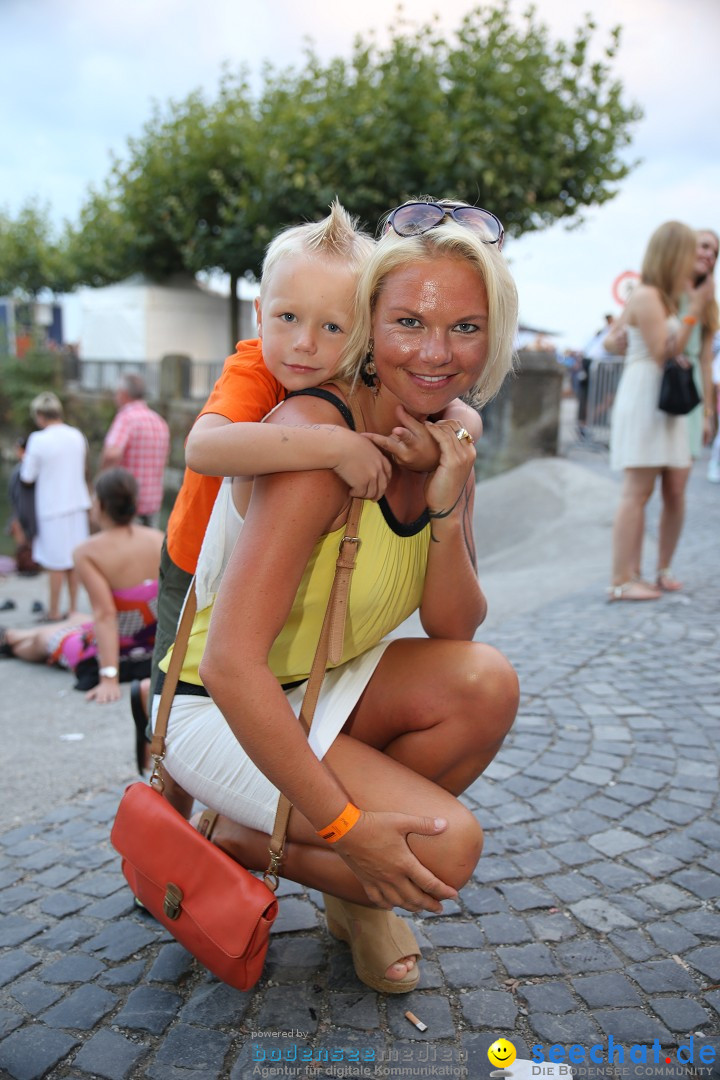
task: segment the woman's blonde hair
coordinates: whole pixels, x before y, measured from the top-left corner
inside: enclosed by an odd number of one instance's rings
[[[658,289],[666,309],[669,313],[676,313],[679,297],[685,286],[684,277],[690,275],[696,251],[697,242],[696,233],[688,226],[677,221],[669,221],[658,227],[652,235],[648,243],[643,260],[641,278],[644,284],[651,285]]]
[[[389,274],[402,267],[444,257],[467,261],[485,284],[488,302],[488,355],[482,373],[466,396],[468,402],[479,407],[486,404],[499,390],[505,377],[513,366],[513,351],[517,328],[518,308],[517,290],[504,258],[494,245],[483,242],[475,230],[449,220],[419,236],[401,237],[390,229],[379,241],[360,275],[357,292],[356,317],[338,369],[338,376],[352,381],[356,380],[370,345],[375,308]]]
[[[61,401],[53,391],[43,391],[34,398],[30,405],[30,414],[35,420],[39,415],[49,420],[63,419],[63,407]]]
[[[352,270],[359,271],[376,245],[372,236],[358,228],[359,219],[351,216],[335,197],[330,208],[330,214],[319,222],[312,222],[290,227],[280,232],[268,245],[263,263],[259,294],[262,298],[273,269],[281,260],[294,255],[316,256],[343,259]]]

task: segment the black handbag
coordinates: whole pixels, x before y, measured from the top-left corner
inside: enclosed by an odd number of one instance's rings
[[[695,384],[692,367],[680,365],[676,358],[666,360],[662,378],[658,408],[662,411],[674,416],[686,415],[700,404],[700,397]]]

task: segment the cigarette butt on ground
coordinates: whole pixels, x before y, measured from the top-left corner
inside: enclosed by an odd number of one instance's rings
[[[420,1020],[410,1011],[406,1011],[405,1016],[419,1031],[423,1032],[427,1030],[427,1025]]]

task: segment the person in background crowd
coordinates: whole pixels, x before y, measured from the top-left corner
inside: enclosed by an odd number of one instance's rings
[[[657,408],[665,360],[683,354],[693,329],[712,294],[712,282],[709,278],[696,287],[688,287],[696,257],[696,235],[689,227],[678,222],[666,222],[651,236],[643,261],[641,283],[634,290],[605,344],[612,349],[627,336],[627,356],[612,411],[610,451],[611,469],[624,471],[623,491],[614,524],[612,584],[608,592],[610,601],[644,601],[658,599],[664,591],[675,591],[682,587],[669,568],[683,527],[686,487],[691,461],[687,417],[670,415]],[[653,583],[642,580],[641,563],[645,508],[660,477],[663,507],[660,520],[657,569]],[[689,304],[685,317],[679,318],[678,307],[683,291],[688,293]]]
[[[712,350],[713,354],[712,367],[712,374],[713,388],[717,409],[717,414],[720,418],[720,330],[713,336]],[[707,478],[710,482],[720,484],[720,423],[711,449],[707,473]]]
[[[70,611],[74,611],[77,604],[77,578],[72,556],[73,549],[88,536],[88,513],[90,497],[86,480],[87,442],[80,430],[63,423],[63,405],[54,393],[47,391],[38,395],[31,404],[30,409],[39,430],[29,436],[19,478],[25,483],[34,483],[37,533],[33,541],[33,559],[49,572],[49,608],[44,618],[50,623],[62,619],[60,602],[63,582],[67,584]]]
[[[27,442],[27,438],[23,437],[16,440],[15,449],[18,460],[11,474],[8,487],[8,496],[11,509],[11,516],[8,526],[8,532],[15,544],[15,557],[17,573],[30,576],[40,573],[42,568],[32,558],[32,543],[37,531],[35,507],[35,485],[30,483],[24,484],[20,477],[21,468]]]
[[[132,473],[138,483],[139,493],[137,507],[138,518],[144,525],[157,525],[164,492],[164,472],[169,453],[170,437],[167,422],[145,402],[145,382],[140,375],[131,373],[123,376],[115,394],[118,411],[105,437],[100,468],[105,469],[115,466],[122,466]]]
[[[74,549],[73,555],[79,579],[86,591],[92,607],[92,616],[72,611],[67,619],[55,625],[28,629],[5,629],[0,645],[4,655],[32,662],[45,662],[76,671],[81,662],[94,659],[95,676],[86,698],[103,704],[120,698],[119,671],[121,657],[142,651],[148,657],[153,647],[157,617],[158,569],[163,533],[135,522],[137,487],[135,479],[126,469],[114,468],[101,473],[96,481],[90,516],[99,530]]]
[[[703,445],[709,445],[714,437],[716,412],[712,383],[712,347],[714,334],[718,329],[718,306],[713,290],[692,328],[684,353],[692,363],[694,380],[701,402],[687,416],[691,454],[694,460],[699,457]],[[718,255],[718,236],[710,230],[699,230],[697,234],[696,258],[691,282],[695,287],[712,278]],[[681,299],[679,310],[680,316],[689,316],[690,298],[686,292]]]
[[[612,358],[612,354],[608,353],[605,347],[605,339],[613,325],[614,319],[611,314],[605,314],[605,326],[598,330],[583,349],[580,367],[575,379],[575,386],[578,399],[578,412],[577,421],[578,433],[581,438],[586,434],[588,398],[591,367],[594,362]]]

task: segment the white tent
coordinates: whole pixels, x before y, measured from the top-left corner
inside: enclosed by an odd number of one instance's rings
[[[166,354],[183,354],[200,361],[222,360],[229,352],[229,299],[204,287],[193,279],[182,277],[162,285],[135,278],[102,288],[86,288],[80,291],[80,330],[79,353],[83,360],[158,361]],[[240,337],[252,337],[256,332],[249,301],[241,301]]]

